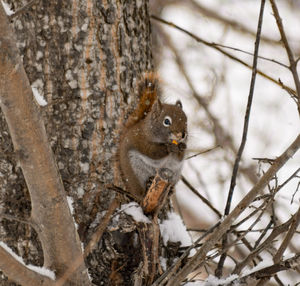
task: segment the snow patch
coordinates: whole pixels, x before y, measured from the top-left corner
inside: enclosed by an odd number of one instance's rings
[[[182,246],[189,246],[193,243],[192,242],[190,235],[189,235],[183,222],[179,215],[173,212],[168,212],[168,219],[164,220],[160,225],[160,229],[163,240],[164,245],[167,246],[167,242],[169,241],[174,242],[180,242]]]
[[[4,243],[5,242],[0,241],[0,246],[3,248],[19,262],[25,265],[24,261],[23,261],[22,257],[18,256],[17,254],[13,252],[13,250]]]
[[[197,281],[193,282],[189,282],[184,285],[189,286],[213,286],[226,285],[233,281],[234,280],[238,278],[238,275],[234,274],[224,279],[218,279],[217,277],[210,275],[208,276],[207,280],[203,281],[204,282]]]
[[[150,220],[144,215],[143,211],[139,205],[135,202],[130,202],[130,203],[122,205],[120,209],[120,211],[122,211],[129,215],[133,217],[135,221],[139,222],[150,223]]]
[[[67,200],[70,211],[72,215],[74,215],[74,211],[73,204],[74,202],[72,197],[68,196],[67,195]]]
[[[18,256],[17,254],[13,252],[13,250],[4,243],[5,242],[0,241],[0,246],[12,256],[13,256],[15,260],[22,264],[29,269],[44,276],[48,277],[53,280],[55,280],[55,273],[52,271],[43,267],[41,267],[35,266],[30,264],[26,265],[22,257]]]
[[[46,100],[44,98],[39,92],[37,88],[32,86],[32,91],[35,99],[40,106],[46,106],[48,104]]]
[[[67,197],[67,202],[72,216],[74,224],[76,228],[77,231],[78,229],[78,225],[75,220],[74,217],[74,209],[73,204],[74,202],[72,197],[68,196]]]
[[[167,259],[161,256],[162,257],[159,257],[161,268],[162,266],[163,271],[166,271],[167,269]]]
[[[42,275],[48,277],[53,280],[55,280],[55,273],[52,271],[43,267],[40,267],[29,264],[28,266],[27,264],[27,268],[28,268],[33,271]]]
[[[6,14],[9,16],[10,16],[15,13],[13,12],[15,11],[11,10],[10,6],[6,3],[7,2],[1,1]]]

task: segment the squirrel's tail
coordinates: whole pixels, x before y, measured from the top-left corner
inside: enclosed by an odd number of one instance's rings
[[[126,125],[131,126],[138,122],[138,121],[143,120],[150,111],[155,101],[159,99],[159,80],[157,74],[154,72],[146,72],[143,76],[143,77],[138,86],[138,103],[136,108],[132,113],[129,118]]]

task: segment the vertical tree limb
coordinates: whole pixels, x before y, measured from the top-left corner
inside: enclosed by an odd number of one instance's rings
[[[275,0],[270,0],[270,1],[274,15],[281,37],[281,39],[283,43],[286,50],[290,65],[290,70],[293,76],[294,81],[296,88],[298,99],[298,110],[300,114],[300,82],[297,70],[297,61],[295,61],[293,53],[286,36],[282,22],[279,13]]]
[[[58,277],[66,270],[70,262],[82,254],[79,238],[68,206],[64,189],[54,158],[52,151],[48,142],[44,125],[37,106],[34,102],[31,87],[23,67],[22,62],[17,49],[13,31],[10,26],[6,14],[1,4],[0,7],[0,105],[6,119],[17,156],[21,167],[31,196],[32,210],[31,217],[33,222],[40,226],[41,230],[38,234],[42,245],[44,256],[44,266],[56,271]],[[75,285],[89,285],[90,283],[83,264],[71,278]],[[13,273],[5,272],[6,275],[13,279]]]
[[[257,70],[257,66],[258,54],[260,39],[263,20],[263,16],[264,10],[265,0],[262,0],[260,10],[258,22],[254,52],[253,62],[252,67],[252,73],[249,93],[247,106],[245,116],[244,122],[243,133],[241,143],[234,163],[231,180],[229,191],[224,213],[225,216],[229,214],[234,191],[236,183],[236,180],[238,172],[239,166],[244,148],[246,144],[251,108],[253,99]],[[226,251],[221,255],[216,272],[216,276],[221,278],[223,266],[226,258]],[[222,242],[222,247],[225,248],[227,243],[227,236],[225,235]]]

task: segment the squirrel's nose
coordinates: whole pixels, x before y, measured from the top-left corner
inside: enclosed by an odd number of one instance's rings
[[[179,132],[175,134],[174,134],[176,138],[176,139],[180,141],[180,140],[185,139],[186,135],[186,133],[184,130],[183,132]]]

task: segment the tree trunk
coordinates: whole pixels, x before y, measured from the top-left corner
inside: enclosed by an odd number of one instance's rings
[[[147,1],[91,1],[52,1],[40,0],[11,20],[16,35],[19,52],[23,60],[23,64],[31,85],[44,97],[48,104],[40,108],[43,115],[47,133],[67,195],[73,199],[74,215],[80,238],[84,245],[88,243],[102,221],[105,212],[117,194],[106,186],[110,184],[121,186],[117,164],[115,160],[119,131],[135,101],[136,82],[141,76],[143,72],[152,68],[150,37],[150,26]],[[6,218],[0,217],[0,240],[4,242],[28,263],[42,266],[44,258],[37,234],[27,221],[31,215],[31,201],[12,143],[5,119],[1,112],[0,129],[0,170],[1,176],[0,209],[2,214],[7,214]],[[86,261],[92,281],[96,285],[132,285],[133,277],[143,258],[134,244],[134,238],[137,232],[135,225],[130,221],[131,230],[123,231],[127,226],[110,226]],[[7,2],[15,12],[29,2],[11,0]],[[0,285],[16,285],[1,274]]]

